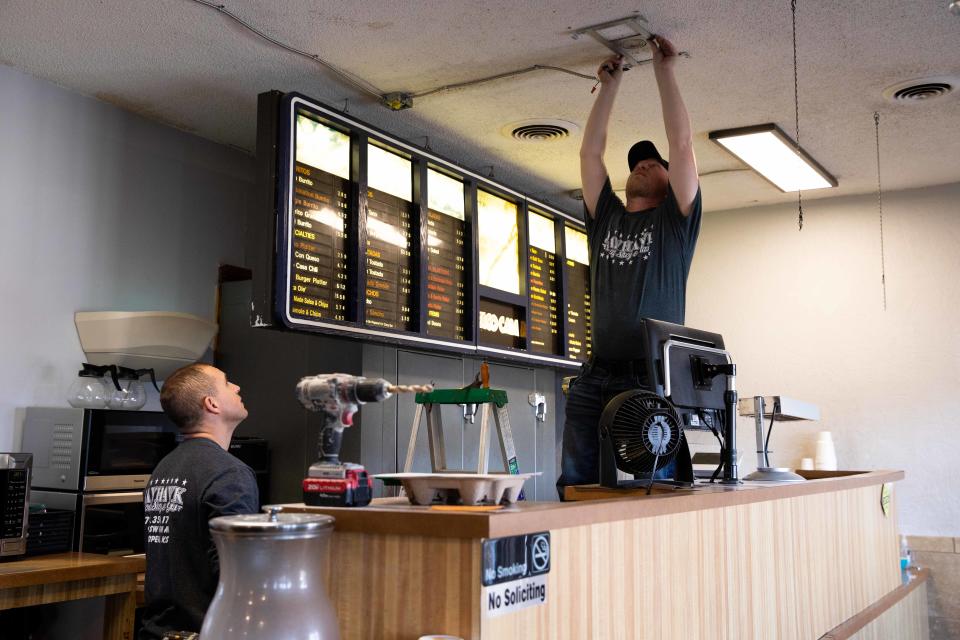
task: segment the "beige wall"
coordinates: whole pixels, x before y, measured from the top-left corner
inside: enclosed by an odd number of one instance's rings
[[[798,233],[796,204],[706,213],[688,287],[687,325],[722,333],[737,363],[740,395],[783,394],[820,405],[821,422],[776,424],[772,441],[776,463],[795,467],[803,456],[813,457],[817,430],[832,430],[840,469],[904,468],[908,478],[897,487],[902,532],[918,535],[960,536],[960,263],[960,184],[884,194],[887,309],[883,308],[878,212],[875,195],[805,201],[805,229]],[[738,438],[746,473],[755,466],[753,423],[748,419],[741,419]],[[709,183],[704,186],[704,200],[709,203]]]

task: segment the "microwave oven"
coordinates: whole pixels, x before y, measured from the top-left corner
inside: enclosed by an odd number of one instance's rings
[[[142,553],[144,549],[143,526],[143,490],[158,462],[175,448],[180,438],[178,429],[162,412],[38,407],[30,407],[25,410],[21,451],[33,453],[33,471],[31,485],[31,501],[50,508],[71,510],[74,514],[71,549],[83,552],[125,555]]]
[[[143,489],[157,463],[175,448],[180,437],[178,429],[163,412],[124,410],[29,407],[25,412],[21,450],[33,454],[32,488],[37,489],[76,492],[95,492]]]

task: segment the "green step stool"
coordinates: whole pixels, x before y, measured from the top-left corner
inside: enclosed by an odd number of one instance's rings
[[[507,409],[507,395],[504,390],[470,387],[458,389],[436,389],[430,392],[416,393],[415,400],[417,406],[414,418],[403,471],[407,473],[411,471],[417,438],[422,416],[426,412],[429,448],[433,473],[475,473],[469,470],[451,469],[447,467],[441,415],[438,405],[481,405],[480,445],[476,474],[488,474],[489,456],[489,413],[492,405],[505,472],[518,475],[519,469]]]

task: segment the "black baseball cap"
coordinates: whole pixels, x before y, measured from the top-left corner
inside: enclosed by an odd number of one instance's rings
[[[628,165],[631,172],[639,161],[649,159],[654,159],[661,163],[665,169],[669,169],[669,163],[663,159],[652,141],[644,140],[636,143],[631,147],[628,153]]]

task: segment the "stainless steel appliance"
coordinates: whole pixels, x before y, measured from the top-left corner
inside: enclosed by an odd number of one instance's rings
[[[74,511],[73,550],[125,555],[143,552],[143,489],[157,463],[176,446],[179,434],[175,425],[161,412],[32,407],[26,409],[21,449],[34,453],[34,471],[32,481],[32,501],[49,507]]]
[[[26,550],[32,454],[28,453],[0,453],[0,558],[23,555]]]
[[[89,491],[126,490],[144,487],[157,463],[177,445],[178,429],[162,412],[64,408],[31,407],[26,409],[21,450],[34,453],[33,487],[48,490],[71,491]]]

